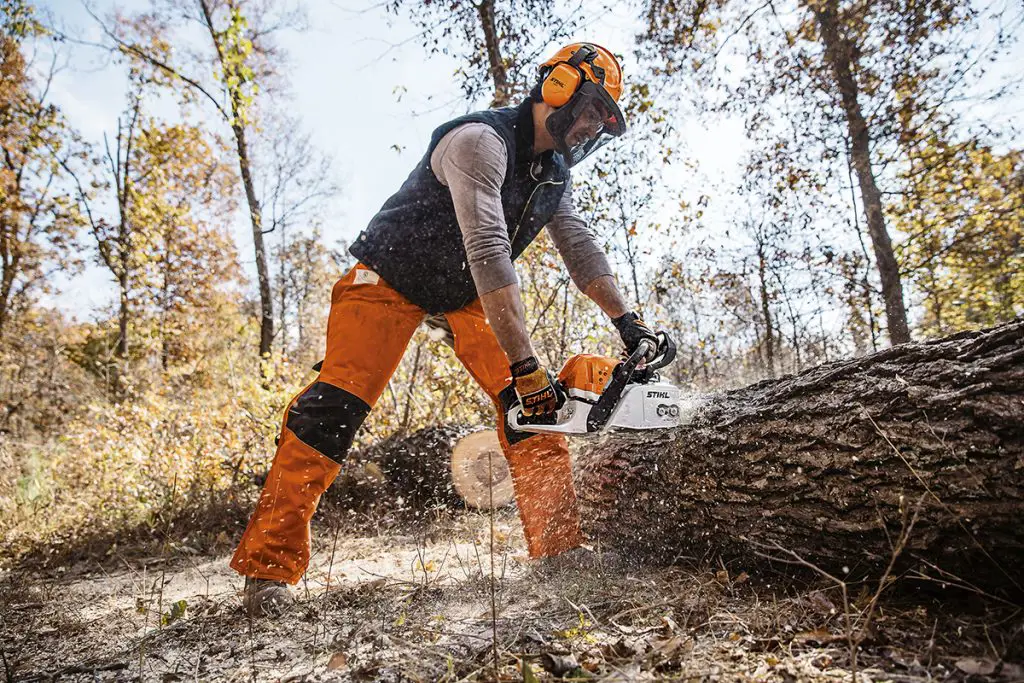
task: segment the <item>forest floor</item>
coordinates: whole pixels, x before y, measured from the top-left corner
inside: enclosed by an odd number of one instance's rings
[[[1023,681],[1024,618],[1018,608],[959,599],[955,607],[932,597],[884,600],[867,616],[867,590],[852,589],[845,605],[839,587],[794,581],[780,573],[711,566],[700,568],[631,567],[596,571],[546,571],[527,561],[515,509],[496,513],[491,555],[490,516],[476,512],[442,512],[421,525],[360,525],[362,531],[337,533],[338,521],[319,523],[312,567],[297,588],[298,605],[280,619],[247,618],[240,605],[241,579],[226,566],[233,539],[226,532],[202,552],[171,542],[148,558],[120,549],[100,561],[84,559],[52,569],[31,571],[26,563],[0,574],[0,646],[6,680],[287,681],[693,680],[700,681]],[[850,638],[860,641],[854,665]]]

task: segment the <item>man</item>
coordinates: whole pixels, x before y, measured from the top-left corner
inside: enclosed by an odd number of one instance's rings
[[[549,371],[538,362],[528,331],[513,262],[546,225],[576,285],[612,319],[629,352],[654,335],[625,304],[600,246],[573,208],[569,169],[626,128],[617,102],[623,89],[620,65],[608,49],[580,42],[561,49],[541,67],[541,78],[528,99],[518,106],[477,112],[449,121],[434,131],[426,154],[396,194],[387,201],[350,249],[360,262],[333,287],[326,353],[318,378],[293,399],[285,415],[275,457],[259,501],[230,565],[247,578],[243,602],[250,612],[276,612],[293,600],[285,584],[295,584],[307,568],[310,552],[309,523],[321,495],[338,474],[355,433],[383,391],[420,323],[444,330],[459,360],[494,402],[498,415],[500,442],[509,465],[529,554],[534,559],[571,553],[586,559],[565,437],[514,432],[504,423],[506,410],[518,397],[528,414],[548,414],[564,404],[564,393]]]

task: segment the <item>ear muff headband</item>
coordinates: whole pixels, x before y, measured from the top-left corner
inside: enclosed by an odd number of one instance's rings
[[[598,53],[593,47],[587,44],[583,44],[570,57],[567,63],[572,66],[577,67],[584,62],[596,58]]]
[[[545,77],[541,87],[541,94],[544,102],[555,108],[564,106],[578,89],[585,76],[579,66],[586,61],[591,61],[598,56],[598,51],[589,45],[584,44],[565,62],[561,62],[555,65]],[[599,75],[595,69],[595,75],[603,79],[603,68]]]

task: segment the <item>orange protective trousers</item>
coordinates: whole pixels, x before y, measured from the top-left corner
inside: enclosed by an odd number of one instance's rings
[[[334,285],[328,324],[326,353],[318,379],[292,399],[283,421],[277,451],[255,510],[231,561],[231,567],[246,576],[296,583],[304,573],[310,560],[310,522],[321,496],[339,474],[345,454],[327,456],[297,434],[289,425],[289,415],[305,392],[315,385],[349,393],[371,407],[377,402],[398,365],[415,330],[427,315],[360,263]],[[498,394],[512,384],[508,362],[477,300],[464,308],[444,315],[454,336],[454,353],[494,403],[498,416],[498,435],[513,481],[517,504],[530,557],[557,555],[583,543],[566,440],[561,435],[535,434],[511,444],[506,436],[505,415]]]

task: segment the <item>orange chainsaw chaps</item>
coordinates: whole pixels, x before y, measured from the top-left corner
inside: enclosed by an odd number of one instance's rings
[[[572,478],[571,462],[565,437],[552,434],[539,434],[509,446],[503,444],[514,486],[516,500],[530,557],[536,558],[556,555],[581,545],[585,540],[581,530],[577,499]]]
[[[359,263],[336,283],[333,289],[328,322],[326,350],[320,374],[320,380],[347,391],[362,399],[371,407],[375,405],[402,359],[410,339],[426,315],[424,311],[410,302],[371,270]]]
[[[321,496],[339,474],[340,464],[301,439],[287,424],[291,411],[306,391],[321,383],[340,389],[363,401],[371,408],[378,399],[402,357],[409,339],[424,317],[424,312],[403,297],[363,264],[357,264],[334,285],[327,332],[326,355],[317,380],[293,398],[282,422],[278,448],[258,503],[231,562],[231,567],[246,576],[296,583],[306,570],[311,554],[309,524]],[[343,460],[344,452],[331,454]]]
[[[445,315],[454,335],[456,355],[494,402],[498,414],[500,442],[509,465],[530,557],[552,556],[579,546],[583,541],[567,443],[562,435],[513,436],[514,444],[505,437],[505,415],[498,395],[511,384],[508,362],[477,301],[462,309]],[[409,340],[425,314],[360,263],[335,285],[328,327],[327,350],[318,382],[341,388],[373,407],[399,362]],[[287,410],[278,450],[256,508],[231,562],[231,567],[247,576],[297,583],[310,561],[310,522],[320,498],[339,473],[339,464],[302,440],[287,425]],[[602,362],[587,363],[576,361],[581,376],[599,393],[606,371]]]
[[[246,576],[283,581],[292,584],[297,583],[306,569],[310,558],[310,521],[321,496],[340,472],[340,465],[303,443],[289,429],[283,429],[278,449],[256,508],[230,564],[233,569]]]
[[[464,308],[445,315],[454,335],[456,355],[474,378],[493,400],[498,416],[499,440],[510,469],[518,508],[530,556],[535,558],[560,554],[583,543],[576,495],[573,484],[570,456],[565,438],[560,435],[533,435],[511,444],[506,435],[506,418],[499,394],[512,384],[508,361],[486,319],[481,304],[479,300]]]

